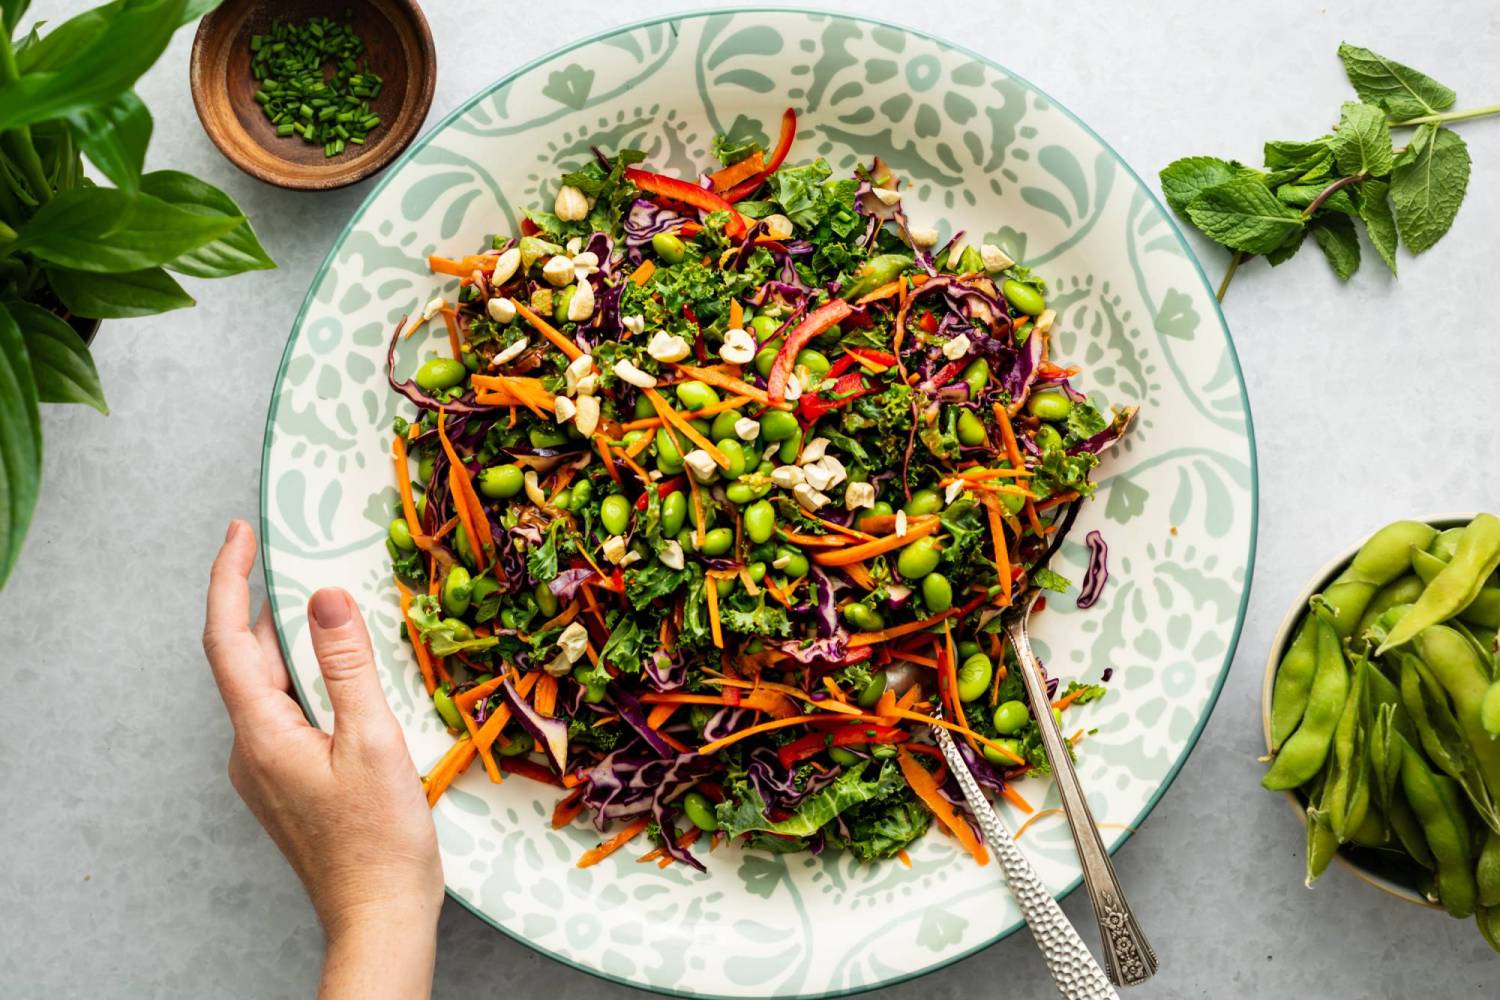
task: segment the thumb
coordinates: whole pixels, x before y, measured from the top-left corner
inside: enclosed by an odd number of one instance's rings
[[[395,724],[377,676],[369,634],[352,596],[340,589],[328,588],[317,591],[309,601],[309,624],[312,643],[335,715],[336,731],[340,734],[357,737]]]

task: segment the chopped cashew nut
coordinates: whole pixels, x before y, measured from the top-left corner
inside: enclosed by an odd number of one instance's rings
[[[668,540],[662,543],[657,553],[659,559],[662,564],[673,570],[682,570],[685,565],[684,553],[680,543],[674,540]]]
[[[572,419],[577,413],[576,404],[566,396],[558,395],[554,400],[556,422],[560,424]]]
[[[520,251],[518,247],[512,247],[499,255],[496,259],[494,267],[489,279],[491,286],[497,287],[507,282],[515,275],[520,263]]]
[[[957,360],[967,354],[970,350],[972,345],[970,339],[966,334],[961,333],[944,343],[941,350],[944,356],[950,360]]]
[[[593,314],[595,306],[595,296],[589,280],[584,279],[577,282],[574,294],[568,304],[567,319],[574,322],[582,322],[590,318]]]
[[[644,332],[645,321],[643,316],[639,314],[633,314],[622,318],[621,323],[625,328],[633,334],[638,335]]]
[[[421,314],[421,322],[425,322],[429,321],[441,311],[445,304],[444,299],[439,296],[429,300],[424,307]]]
[[[804,482],[794,487],[793,492],[795,498],[804,509],[815,512],[829,502],[829,498],[821,492],[815,489],[808,483]]]
[[[566,388],[571,392],[575,391],[578,382],[592,370],[592,355],[584,354],[572,360],[565,370],[564,375]]]
[[[896,204],[900,201],[902,196],[900,192],[892,188],[874,187],[872,190],[876,198],[883,204],[888,206]]]
[[[530,469],[525,471],[523,478],[524,490],[529,500],[540,506],[548,505],[545,495],[540,488],[536,471]]]
[[[793,236],[793,224],[787,216],[778,213],[774,213],[766,216],[761,220],[765,226],[767,235],[775,239],[785,239]]]
[[[798,400],[802,393],[803,387],[800,379],[795,373],[788,378],[784,393],[785,400],[789,402],[794,402]]]
[[[824,437],[815,437],[810,440],[806,441],[801,452],[800,461],[804,466],[819,461],[823,457],[830,442]]]
[[[583,241],[581,237],[575,236],[568,240],[565,246],[566,253],[570,258],[581,251],[583,245]]]
[[[581,398],[594,396],[598,388],[599,377],[597,373],[591,372],[579,379],[574,389],[577,396]]]
[[[820,460],[819,465],[828,472],[830,479],[830,486],[835,486],[847,479],[847,471],[840,461],[834,455],[828,454]]]
[[[602,554],[611,564],[617,564],[623,559],[627,549],[625,541],[622,536],[615,535],[606,539],[602,545]]]
[[[964,489],[964,482],[961,480],[956,480],[949,484],[945,491],[944,499],[945,505],[952,504],[957,497]]]
[[[601,410],[600,402],[596,396],[579,394],[576,401],[576,414],[574,420],[575,425],[580,433],[586,438],[591,437],[599,425]]]
[[[599,259],[597,255],[589,250],[573,255],[572,263],[578,276],[588,276],[598,272]]]
[[[907,516],[904,510],[896,512],[895,521],[895,533],[898,538],[904,537],[907,533]]]
[[[557,644],[572,662],[576,662],[584,656],[589,639],[588,632],[580,622],[573,620],[562,632],[558,637]]]
[[[548,259],[542,270],[542,277],[553,286],[562,287],[574,282],[575,272],[572,261],[567,257],[559,255]]]
[[[985,269],[990,272],[998,272],[1014,266],[1015,261],[998,246],[994,244],[984,243],[979,250]]]
[[[647,354],[655,360],[665,363],[680,361],[688,356],[691,352],[691,348],[687,341],[680,336],[663,331],[657,331],[647,344]]]
[[[751,362],[754,358],[756,351],[756,343],[753,337],[746,331],[740,328],[731,328],[725,332],[724,339],[719,352],[722,359],[727,362],[742,365]]]
[[[628,360],[617,361],[613,368],[614,374],[623,381],[639,388],[654,388],[657,384],[657,378],[641,370]]]
[[[494,366],[504,365],[517,357],[529,347],[529,338],[523,337],[507,347],[492,358],[491,363]]]
[[[1056,316],[1055,310],[1049,309],[1044,309],[1042,313],[1036,318],[1034,325],[1034,330],[1036,333],[1045,334],[1050,331],[1055,322]]]
[[[803,471],[806,484],[815,490],[822,491],[828,489],[832,484],[832,474],[820,463],[814,463],[803,466]]]
[[[934,228],[914,228],[908,230],[913,246],[920,249],[929,249],[936,245],[938,238],[938,231]]]
[[[514,320],[517,314],[516,305],[512,299],[505,297],[493,297],[486,303],[486,310],[490,318],[499,324],[509,324]]]
[[[872,507],[875,501],[875,488],[873,484],[866,482],[858,482],[848,484],[845,494],[845,509],[852,510],[865,507]]]
[[[554,202],[554,214],[561,220],[567,222],[581,221],[587,217],[589,209],[587,196],[579,189],[570,185],[563,185],[559,190]]]
[[[773,559],[771,564],[773,569],[785,569],[786,566],[790,565],[792,557],[790,553]]]
[[[784,489],[790,489],[804,482],[805,476],[802,469],[794,465],[785,465],[775,468],[769,476],[774,484]]]
[[[737,419],[734,425],[734,431],[737,437],[744,441],[752,441],[760,434],[760,423],[752,418],[742,417]]]
[[[559,652],[552,659],[543,665],[543,670],[551,676],[558,678],[564,677],[571,673],[573,665],[566,652]]]
[[[708,483],[714,478],[717,472],[717,466],[714,459],[706,450],[700,448],[694,450],[683,456],[683,461],[685,465],[699,483]]]

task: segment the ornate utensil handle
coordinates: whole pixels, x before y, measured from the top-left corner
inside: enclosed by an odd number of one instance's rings
[[[1028,695],[1037,716],[1041,738],[1072,832],[1085,883],[1098,921],[1110,981],[1119,986],[1139,985],[1153,976],[1158,968],[1158,959],[1139,927],[1123,893],[1078,778],[1071,755],[1052,713],[1038,707],[1050,705],[1045,679],[1029,643],[1026,614],[1008,623],[1005,629],[1015,649]]]
[[[933,735],[979,824],[987,842],[996,853],[1015,898],[1062,996],[1067,1000],[1120,1000],[1104,972],[1016,843],[1000,818],[989,805],[946,730],[934,726]]]

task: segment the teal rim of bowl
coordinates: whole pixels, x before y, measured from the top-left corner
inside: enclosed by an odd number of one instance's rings
[[[1250,531],[1243,588],[1233,628],[1214,687],[1184,749],[1142,811],[1127,824],[1124,837],[1109,851],[1112,856],[1128,842],[1174,782],[1197,744],[1223,690],[1242,633],[1253,581],[1258,537],[1259,491],[1258,458],[1253,418],[1242,368],[1229,326],[1203,267],[1172,215],[1129,163],[1094,129],[1046,91],[988,56],[923,30],[881,18],[791,6],[743,5],[675,12],[639,20],[591,34],[532,59],[510,71],[464,101],[417,138],[381,172],[379,180],[341,230],[314,276],[290,331],[274,384],[280,390],[303,322],[317,288],[349,235],[390,181],[431,140],[494,91],[540,65],[585,46],[657,24],[744,13],[797,14],[847,20],[889,28],[947,47],[1010,77],[1049,102],[1093,138],[1138,186],[1164,219],[1215,305],[1215,312],[1234,371],[1245,422],[1251,478]],[[594,977],[636,989],[693,1000],[740,1000],[744,997],[655,988],[587,966],[539,946],[501,925],[457,893],[446,889],[448,896],[487,924],[539,954]],[[273,589],[269,565],[267,472],[272,436],[281,393],[273,390],[263,438],[260,501],[260,542],[262,570],[282,657],[290,663],[290,649],[280,626],[280,606]],[[829,1000],[893,986],[939,972],[1006,939],[1026,925],[1021,919],[988,940],[931,966],[879,982],[816,993],[794,994],[795,1000]],[[311,723],[308,700],[294,671],[289,671],[296,695]],[[1082,884],[1081,874],[1055,897],[1064,900]]]

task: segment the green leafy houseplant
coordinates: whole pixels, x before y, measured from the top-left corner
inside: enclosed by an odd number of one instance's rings
[[[41,403],[83,403],[107,413],[97,371],[75,322],[156,314],[195,303],[169,272],[210,279],[274,266],[236,203],[222,191],[187,174],[168,170],[143,173],[144,154],[152,129],[152,116],[131,87],[162,53],[175,30],[216,6],[219,0],[116,0],[50,28],[16,34],[29,0],[0,0],[0,587],[16,562],[36,503],[42,470]],[[84,176],[84,157],[112,187]]]

